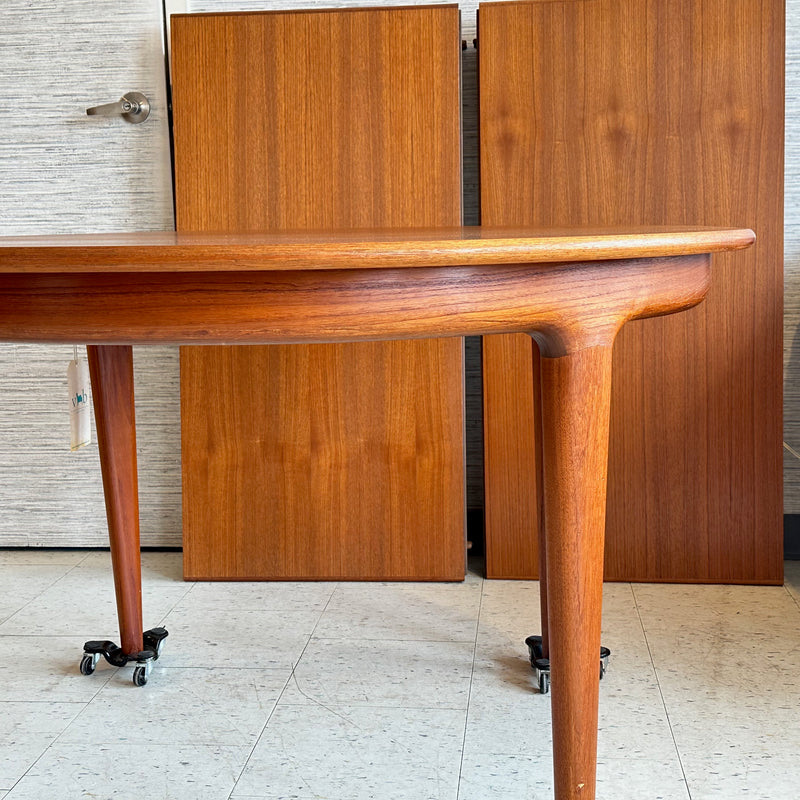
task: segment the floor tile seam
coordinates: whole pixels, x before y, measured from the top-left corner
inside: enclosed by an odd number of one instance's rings
[[[38,559],[34,556],[31,560],[9,561],[0,558],[0,570],[13,570],[19,567],[43,566],[71,568],[80,564],[83,560],[76,562],[45,561]],[[2,553],[2,548],[0,548],[0,553]]]
[[[278,701],[283,708],[300,708],[312,706],[327,710],[338,716],[336,709],[365,709],[395,711],[414,711],[466,713],[467,705],[458,706],[446,705],[418,705],[404,703],[400,704],[380,703],[364,703],[341,701],[323,702],[304,693],[298,685],[297,689],[309,702],[292,701],[291,699]]]
[[[320,612],[311,634],[309,634],[300,655],[291,664],[289,673],[280,692],[277,697],[269,714],[255,740],[228,795],[228,800],[232,799],[238,784],[246,771],[255,752],[290,683],[294,682],[296,688],[305,696],[296,681],[295,671],[309,646],[312,638],[339,585],[338,582],[333,588],[324,607]],[[313,697],[308,699],[313,701]]]
[[[42,759],[47,755],[60,739],[64,732],[63,730],[55,738],[44,747],[40,753],[23,772],[19,777],[7,791],[11,792],[25,779]],[[74,723],[74,722],[83,711],[82,709],[64,730]],[[84,707],[88,706],[88,701]]]
[[[29,775],[34,778],[41,777],[34,769],[51,750],[55,751],[57,746],[63,748],[85,747],[86,743],[80,742],[60,741],[60,735],[54,741],[49,744],[14,783],[9,789],[0,788],[0,792],[11,792]],[[228,745],[216,743],[208,744],[193,742],[191,743],[173,745],[175,749],[191,748],[193,750],[217,750],[221,749],[236,750],[244,749],[242,745]],[[153,747],[151,742],[116,741],[103,743],[103,747],[109,749],[122,748],[126,751]]]
[[[89,556],[89,552],[85,557],[75,564],[70,566],[71,567],[50,586],[63,580],[67,577],[73,572],[81,567]]]
[[[274,703],[272,708],[247,755],[228,795],[227,800],[232,800],[239,782],[244,775],[251,761],[253,756],[271,721],[289,684],[293,680],[295,667],[293,665],[290,672],[285,681],[283,686]],[[304,651],[309,646],[307,641]]]
[[[800,610],[800,599],[795,593],[791,591],[785,582],[783,586],[784,591],[788,594],[795,606]]]
[[[248,751],[249,756],[261,732],[257,734],[249,735],[244,733],[238,742],[228,738],[222,737],[204,740],[196,738],[175,738],[163,739],[158,736],[148,736],[147,746],[166,750],[177,749],[217,748]],[[142,742],[136,740],[141,738],[132,733],[130,738],[117,737],[112,741],[105,740],[101,742],[90,740],[68,739],[64,739],[59,742],[62,747],[84,746],[100,747],[121,746],[127,749],[136,746],[145,746]]]
[[[71,565],[40,565],[43,566],[66,566],[70,567],[57,578],[56,578],[43,589],[27,601],[13,613],[0,621],[0,626],[5,624],[11,621],[32,603],[64,579],[76,569],[81,562],[77,564]],[[39,565],[25,565],[23,566],[40,566]]]
[[[681,752],[677,742],[675,731],[663,691],[659,674],[652,652],[646,628],[639,605],[634,584],[629,584],[636,611],[640,624],[650,658],[652,668],[670,732],[686,790],[689,800],[693,800]]]
[[[451,644],[470,645],[476,642],[477,636],[477,627],[476,630],[476,636],[471,639],[430,639],[408,638],[379,638],[364,636],[341,636],[337,637],[311,634],[311,638],[315,641],[324,641],[351,642],[355,641],[362,642],[374,642],[384,644],[396,643],[433,644]]]
[[[352,580],[331,581],[340,584],[344,592],[352,591],[356,592],[361,590],[368,591],[372,588],[390,590],[394,589],[412,591],[418,590],[423,592],[427,588],[456,591],[465,587],[471,587],[480,588],[483,578],[471,578],[467,576],[460,580],[391,580],[387,581],[383,580],[366,581]]]
[[[479,597],[477,619],[475,631],[469,686],[467,692],[467,700],[466,707],[464,711],[464,729],[461,747],[461,755],[459,763],[458,778],[456,789],[456,800],[461,796],[461,783],[464,770],[464,759],[467,747],[467,738],[469,727],[470,703],[473,686],[477,656],[481,614],[483,606],[485,579],[481,584],[481,589]]]
[[[296,659],[292,659],[289,664],[290,673],[276,704],[280,699],[285,691],[288,684],[294,677],[296,668],[300,663],[308,648],[333,597],[338,587],[338,583],[332,591],[323,608],[318,612],[316,620],[310,633],[306,635],[306,640],[300,653]]]
[[[165,627],[167,618],[177,607],[192,591],[197,584],[197,582],[192,582],[186,589],[180,597],[174,602],[166,613],[161,616],[158,627]],[[147,590],[148,592],[148,587],[146,583],[143,583],[142,590],[143,596]]]
[[[524,759],[535,761],[543,760],[552,763],[552,742],[548,742],[546,751],[540,752],[524,752],[509,750],[488,750],[482,751],[479,756],[489,758],[496,757],[501,758]],[[670,759],[650,755],[616,756],[607,756],[598,752],[597,761],[598,765],[609,763],[632,763],[641,765],[654,763],[672,763]]]
[[[300,704],[285,702],[281,705],[280,700],[276,702],[275,711],[280,704],[282,709],[320,708],[359,730],[362,730],[361,726],[348,715],[354,710],[362,711],[370,709],[375,710],[404,711],[450,711],[455,712],[466,717],[466,708],[446,708],[426,706],[384,706],[335,703],[326,704],[312,699],[312,703]],[[429,759],[425,753],[409,753],[409,747],[400,739],[391,736],[388,741],[407,753],[416,765],[423,765],[437,769],[437,774],[442,765],[437,749],[435,759]],[[463,738],[462,740],[461,752],[463,757]]]
[[[435,613],[452,615],[475,612],[480,600],[480,589],[476,587],[461,587],[448,593],[432,592],[425,596],[397,592],[381,591],[370,592],[362,591],[358,595],[346,589],[336,591],[336,605],[331,609],[331,613],[350,614],[365,608],[370,611],[374,609],[384,610],[388,613],[400,608],[404,610],[409,608],[419,615]]]
[[[308,648],[311,641],[315,636],[317,630],[334,597],[341,584],[339,581],[334,586],[323,607],[317,612],[317,618],[304,646],[302,651],[296,660],[292,665],[292,675],[295,668],[302,658]]]
[[[182,599],[184,599],[195,590],[195,589],[200,583],[200,581],[192,581],[188,583],[188,588],[186,593],[184,594]]]
[[[76,634],[72,633],[61,633],[57,634],[47,633],[6,633],[0,632],[0,640],[7,638],[32,638],[37,639],[42,638],[46,638],[50,640],[59,639],[70,639],[74,641]]]
[[[196,670],[220,672],[229,671],[252,671],[281,673],[285,673],[293,667],[288,661],[285,666],[238,665],[213,665],[195,664],[187,666],[186,665],[164,664],[158,663],[157,667],[159,671]],[[168,659],[168,654],[163,657]]]
[[[251,606],[242,604],[230,599],[225,600],[221,599],[218,603],[205,601],[201,604],[194,604],[184,607],[171,609],[170,613],[174,612],[179,613],[233,611],[238,613],[245,612],[249,613],[259,612],[265,615],[272,614],[285,618],[293,614],[307,614],[321,612],[325,608],[315,608],[308,605],[301,605],[298,600],[298,608],[294,609],[279,605],[267,607],[263,606]],[[188,593],[178,600],[178,604],[185,601]]]
[[[91,701],[75,700],[55,700],[51,698],[45,698],[47,699],[21,700],[16,699],[12,700],[6,700],[0,699],[0,709],[4,706],[12,704],[29,705],[33,704],[46,706],[65,705],[85,706]]]
[[[85,702],[75,704],[83,706],[65,728],[58,733],[45,750],[45,752],[57,744],[68,731],[80,718],[83,714],[87,713],[89,706],[98,698],[100,694],[111,682],[113,678],[119,670],[119,668],[108,670],[108,677],[103,681],[89,700]],[[92,676],[79,676],[86,680],[90,680]]]
[[[92,702],[97,699],[99,695],[111,682],[120,669],[119,667],[113,667],[109,664],[109,668],[103,671],[103,675],[95,677],[93,676],[82,676],[79,671],[79,667],[76,667],[75,674],[76,679],[90,682],[99,683],[99,684],[91,696],[87,701],[76,701],[74,702],[84,703],[86,707]]]
[[[218,671],[278,672],[285,673],[292,670],[294,666],[292,662],[287,660],[285,664],[278,666],[242,665],[234,665],[222,664],[218,665],[186,664],[157,665],[157,670],[172,671],[201,670],[211,673]],[[161,658],[170,658],[168,653]]]
[[[129,750],[143,750],[152,749],[156,747],[160,749],[191,750],[201,749],[206,750],[244,750],[249,749],[249,745],[223,743],[217,742],[212,743],[180,742],[169,746],[148,741],[115,740],[96,743],[81,741],[59,741],[58,746],[65,749],[82,748],[101,748],[111,750],[116,749]],[[54,742],[46,749],[50,750],[53,746]],[[41,755],[37,761],[41,760]]]

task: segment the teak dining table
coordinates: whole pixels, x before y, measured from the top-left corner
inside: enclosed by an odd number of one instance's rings
[[[545,537],[542,582],[542,647],[551,664],[555,798],[559,800],[590,800],[595,797],[604,526],[612,344],[625,321],[680,311],[700,303],[710,286],[712,253],[751,246],[756,236],[748,229],[663,228],[631,231],[593,230],[544,231],[479,227],[417,230],[229,234],[147,233],[0,238],[0,342],[87,343],[121,636],[118,658],[149,665],[166,632],[143,632],[133,382],[132,345],[332,342],[524,332],[534,337],[541,351],[541,391]]]

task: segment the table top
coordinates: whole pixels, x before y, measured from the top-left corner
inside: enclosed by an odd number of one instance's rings
[[[638,228],[576,228],[552,230],[525,228],[460,227],[428,229],[356,230],[328,232],[300,231],[247,234],[151,232],[12,237],[0,237],[0,274],[132,272],[263,272],[267,271],[478,266],[612,260],[628,258],[652,258],[715,252],[749,247],[756,238],[750,229],[686,227]]]

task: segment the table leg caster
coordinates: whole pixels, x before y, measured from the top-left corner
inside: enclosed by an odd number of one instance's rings
[[[100,653],[92,652],[84,652],[80,665],[80,672],[84,675],[89,675],[93,674],[100,657]]]
[[[143,642],[145,650],[151,650],[155,653],[154,660],[158,660],[163,650],[164,641],[168,635],[167,629],[159,627],[144,632],[143,637]]]
[[[132,681],[135,686],[143,686],[147,683],[154,659],[145,659],[145,660],[138,662],[133,672]]]
[[[144,686],[147,682],[154,662],[160,657],[165,639],[168,635],[166,629],[158,627],[144,632],[143,637],[144,648],[141,652],[130,654],[124,653],[121,648],[111,641],[107,640],[97,640],[89,641],[84,644],[84,651],[80,664],[80,671],[84,676],[93,674],[101,656],[111,665],[117,667],[123,667],[130,663],[135,662],[132,681],[135,686]]]
[[[530,663],[534,670],[540,694],[547,694],[550,689],[550,659],[543,657],[542,637],[535,635],[526,638],[525,643],[529,650]],[[611,652],[608,648],[601,646],[600,651],[599,680],[602,680],[608,668],[608,663]]]

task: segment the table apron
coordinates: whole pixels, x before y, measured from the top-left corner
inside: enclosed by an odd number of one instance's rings
[[[20,342],[81,342],[99,344],[265,344],[421,338],[516,332],[534,333],[550,356],[609,340],[626,320],[688,309],[702,300],[709,286],[711,255],[696,255],[532,265],[508,265],[383,269],[154,273],[136,272],[25,274],[0,274],[0,340]]]

